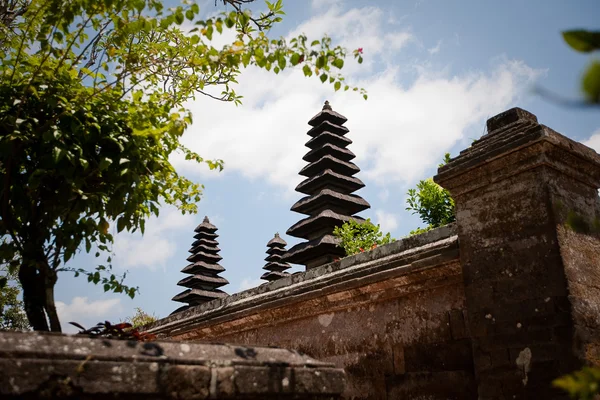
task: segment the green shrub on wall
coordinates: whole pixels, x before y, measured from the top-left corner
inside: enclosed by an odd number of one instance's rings
[[[420,181],[417,185],[416,189],[409,189],[407,201],[408,206],[405,210],[413,211],[413,214],[418,214],[423,222],[428,225],[424,228],[418,228],[410,232],[410,235],[419,234],[455,221],[455,204],[448,191],[435,183],[432,178]],[[443,161],[439,166],[441,167],[450,161],[450,154],[446,153]]]
[[[394,241],[389,232],[384,235],[380,230],[380,225],[375,225],[368,219],[361,223],[351,220],[345,223],[340,227],[336,227],[333,232],[334,236],[341,240],[339,246],[345,249],[346,256],[350,256],[362,252],[371,250],[380,245],[387,244]]]

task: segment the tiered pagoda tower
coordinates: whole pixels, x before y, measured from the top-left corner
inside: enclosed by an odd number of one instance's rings
[[[273,281],[289,275],[289,273],[284,271],[290,268],[290,265],[281,261],[282,256],[287,252],[285,246],[288,244],[276,233],[273,239],[270,240],[267,244],[268,250],[265,252],[269,255],[264,259],[268,263],[262,268],[268,271],[262,275],[261,279],[269,281]]]
[[[217,275],[225,270],[222,266],[217,263],[223,258],[217,254],[220,250],[216,238],[219,236],[216,234],[217,228],[210,223],[208,217],[205,217],[202,223],[195,228],[195,239],[189,252],[193,254],[186,259],[192,263],[182,269],[182,272],[191,275],[179,281],[178,285],[188,288],[188,289],[173,297],[173,301],[189,304],[178,309],[174,312],[182,311],[188,307],[193,306],[219,298],[227,296],[227,294],[218,288],[230,283],[224,278]]]
[[[308,269],[325,264],[345,255],[344,250],[337,245],[338,241],[332,234],[335,227],[340,226],[349,220],[364,221],[364,219],[353,215],[371,207],[362,197],[350,193],[364,187],[363,181],[353,176],[361,170],[351,161],[356,156],[346,147],[353,142],[345,136],[349,130],[342,126],[348,119],[332,110],[327,100],[322,110],[307,123],[313,127],[307,132],[311,138],[305,145],[311,150],[302,158],[309,163],[298,173],[307,178],[296,187],[296,191],[307,195],[292,206],[291,210],[308,216],[294,225],[287,231],[288,235],[308,240],[292,247],[281,261],[302,264]]]

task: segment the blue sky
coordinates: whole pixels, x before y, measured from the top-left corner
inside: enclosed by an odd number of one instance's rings
[[[175,285],[184,276],[180,271],[185,265],[195,226],[207,215],[218,228],[224,276],[231,283],[222,289],[231,294],[260,284],[267,243],[278,231],[291,247],[298,240],[284,235],[287,229],[303,217],[288,210],[302,196],[292,190],[302,178],[297,173],[304,165],[307,122],[328,99],[335,110],[347,117],[355,160],[366,187],[358,192],[372,207],[362,213],[398,239],[422,223],[405,209],[406,193],[419,180],[433,175],[445,151],[455,155],[484,132],[485,119],[516,105],[536,114],[540,122],[576,140],[583,141],[600,152],[600,110],[564,108],[532,93],[535,84],[574,99],[579,95],[579,78],[591,57],[571,51],[561,40],[560,30],[576,28],[598,29],[599,3],[595,0],[568,2],[553,0],[540,1],[426,0],[394,1],[323,0],[288,0],[283,3],[287,16],[271,35],[277,37],[306,33],[310,39],[330,35],[335,44],[364,49],[365,62],[361,66],[348,59],[344,71],[348,81],[368,90],[369,101],[352,92],[334,93],[332,87],[304,78],[300,70],[286,70],[278,75],[254,69],[244,70],[235,91],[244,96],[244,106],[237,107],[201,97],[187,106],[194,112],[194,125],[184,134],[183,142],[206,158],[222,158],[226,169],[219,174],[174,157],[173,162],[181,173],[206,185],[198,216],[183,216],[174,209],[163,208],[160,217],[147,222],[146,235],[117,234],[113,264],[116,272],[128,271],[127,283],[141,287],[134,301],[123,295],[108,293],[82,279],[63,273],[57,285],[56,295],[64,329],[73,332],[66,324],[71,319],[88,326],[102,320],[118,321],[132,314],[135,306],[164,318],[180,305],[170,299],[184,289]],[[93,267],[96,259],[82,253],[72,263],[72,267]],[[221,9],[212,0],[201,2],[202,9],[209,14]],[[214,40],[221,45],[232,40],[230,32]]]

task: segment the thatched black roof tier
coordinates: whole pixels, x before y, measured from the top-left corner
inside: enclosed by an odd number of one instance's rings
[[[271,271],[264,273],[260,278],[260,279],[270,281],[268,282],[276,280],[289,276],[290,274],[286,272]]]
[[[275,249],[280,248],[278,249],[283,249],[286,245],[287,247],[287,242],[280,237],[278,233],[276,233],[273,239],[272,239],[267,243],[267,247]]]
[[[330,121],[324,120],[323,122],[316,126],[310,129],[307,133],[309,136],[314,137],[321,133],[326,131],[335,134],[342,136],[349,132],[349,129],[343,126],[332,123]]]
[[[299,243],[288,250],[288,253],[284,256],[283,260],[290,263],[307,265],[308,268],[317,266],[325,263],[334,261],[334,259],[343,257],[345,254],[344,250],[338,246],[339,240],[332,235],[324,235],[316,239],[306,242]]]
[[[370,208],[369,203],[359,196],[351,194],[343,194],[330,189],[322,189],[319,193],[305,197],[300,200],[291,207],[291,211],[309,215],[313,215],[327,209],[339,213],[345,213],[354,214]]]
[[[285,254],[287,250],[286,251],[284,247],[270,247],[266,252],[267,254],[272,255],[281,255]]]
[[[290,268],[290,265],[286,263],[280,262],[269,262],[262,268],[269,271],[277,271],[281,272],[286,270]]]
[[[326,155],[331,155],[340,160],[348,162],[355,158],[355,154],[351,151],[347,149],[339,147],[333,144],[326,143],[322,146],[314,149],[308,152],[303,158],[304,161],[311,162],[317,161],[321,158]]]
[[[210,254],[219,252],[221,250],[215,245],[206,245],[203,243],[201,243],[194,247],[193,247],[189,250],[188,251],[193,254],[199,252],[204,252]]]
[[[326,101],[323,107],[322,111],[309,120],[308,124],[314,127],[317,126],[326,121],[336,125],[343,125],[347,120],[347,118],[340,114],[332,110],[331,106],[330,106],[328,101]]]
[[[179,286],[198,289],[207,290],[211,290],[225,285],[229,283],[226,279],[218,276],[211,276],[201,275],[192,275],[182,279],[178,283]]]
[[[222,258],[222,257],[216,254],[207,253],[205,252],[199,251],[187,257],[187,261],[192,262],[204,261],[207,262],[212,262],[216,263],[223,259]]]
[[[202,223],[198,225],[195,229],[195,232],[199,233],[202,232],[206,232],[213,233],[217,231],[217,227],[210,223],[208,219],[208,217],[205,217]]]
[[[308,177],[313,176],[326,169],[330,169],[335,172],[348,176],[351,176],[361,171],[355,164],[338,159],[331,155],[325,155],[320,159],[305,166],[298,174]]]
[[[325,188],[329,188],[338,192],[345,194],[351,193],[365,186],[363,182],[358,177],[347,176],[335,172],[330,169],[327,169],[303,181],[294,189],[298,192],[310,195],[314,194]]]
[[[350,216],[342,214],[329,210],[323,210],[317,214],[303,219],[288,229],[287,234],[291,236],[307,239],[311,239],[323,231],[333,232],[334,227],[342,225],[350,220],[354,220],[358,222],[364,222],[363,218],[355,216]]]
[[[212,290],[188,289],[183,292],[177,295],[172,298],[173,301],[187,303],[191,306],[197,305],[220,298],[226,297],[228,295],[226,293],[218,289]]]
[[[207,273],[205,272],[216,274],[225,271],[225,268],[220,265],[216,263],[207,263],[203,261],[199,261],[188,265],[181,270],[181,272],[189,274],[194,274]]]
[[[333,144],[341,148],[344,148],[349,145],[353,142],[351,140],[343,136],[337,135],[326,131],[314,137],[307,142],[306,142],[305,146],[311,149],[315,149],[323,146],[328,143]]]
[[[204,232],[200,232],[193,235],[194,239],[203,240],[201,239],[215,240],[217,239],[219,235],[215,233]]]

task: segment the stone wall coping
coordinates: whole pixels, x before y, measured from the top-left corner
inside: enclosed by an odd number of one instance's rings
[[[299,352],[271,347],[245,347],[222,344],[202,344],[167,341],[141,342],[49,333],[0,331],[0,397],[33,398],[58,396],[56,390],[75,398],[92,396],[116,398],[120,396],[141,395],[154,399],[261,398],[295,398],[310,399],[338,398],[345,386],[345,375],[342,369],[335,368],[333,364],[321,362]]]
[[[590,185],[600,185],[600,155],[590,148],[565,136],[542,124],[537,123],[537,117],[517,107],[490,119],[487,124],[495,129],[479,139],[444,166],[440,167],[434,181],[449,189],[448,185],[454,186],[457,177],[467,175],[473,170],[481,168],[496,160],[540,143],[546,143],[571,157],[560,156],[552,158],[548,156],[541,156],[538,161],[532,162],[528,165],[505,165],[515,174],[527,168],[544,165],[561,170],[574,178]],[[503,179],[511,175],[493,171],[497,179]],[[474,180],[480,180],[479,176],[473,175]],[[504,126],[502,120],[506,120]]]
[[[299,301],[298,295],[316,291],[337,291],[342,290],[339,286],[361,277],[373,276],[392,269],[396,275],[407,274],[425,268],[434,267],[441,262],[436,256],[448,249],[456,251],[458,247],[455,224],[450,224],[422,234],[401,239],[386,245],[380,246],[371,251],[344,258],[339,261],[314,268],[304,272],[296,273],[284,278],[217,300],[206,303],[169,316],[145,327],[146,331],[153,333],[163,333],[179,331],[185,326],[189,329],[190,325],[209,320],[219,316],[228,316],[233,317],[232,312],[236,310],[248,309],[271,301],[294,298]],[[430,264],[413,264],[405,259],[412,257],[419,259],[433,257]],[[456,258],[457,254],[452,254],[450,258]]]

